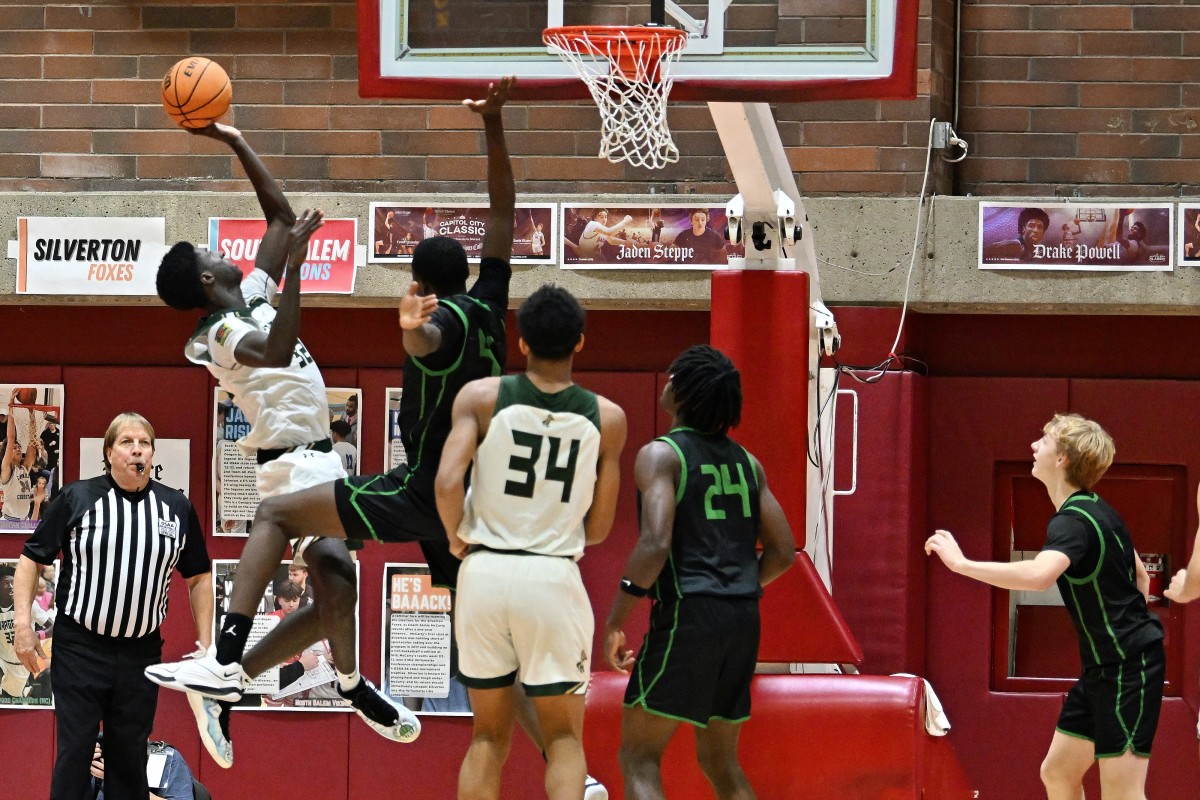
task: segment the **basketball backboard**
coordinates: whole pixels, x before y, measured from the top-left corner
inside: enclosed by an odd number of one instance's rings
[[[688,32],[688,42],[676,71],[672,100],[797,102],[802,100],[911,97],[915,95],[917,0],[708,0],[691,3],[666,1],[666,23]],[[650,3],[560,0],[359,0],[359,85],[361,96],[421,99],[455,99],[479,93],[486,83],[506,74],[518,75],[517,98],[558,100],[587,98],[587,89],[542,42],[543,28],[567,25],[638,25],[650,22]]]

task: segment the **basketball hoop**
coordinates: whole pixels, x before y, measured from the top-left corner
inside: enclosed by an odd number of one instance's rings
[[[546,29],[543,33],[543,42],[566,62],[587,85],[601,115],[601,146],[599,155],[614,163],[626,161],[635,166],[657,169],[679,160],[679,152],[671,137],[666,118],[666,103],[673,81],[672,68],[679,58],[687,39],[686,32],[669,27],[567,26]]]

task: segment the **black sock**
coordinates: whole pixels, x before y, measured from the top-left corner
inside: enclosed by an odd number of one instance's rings
[[[221,664],[240,663],[244,652],[253,621],[250,617],[236,613],[227,613],[222,621],[222,626],[216,648],[216,660]]]

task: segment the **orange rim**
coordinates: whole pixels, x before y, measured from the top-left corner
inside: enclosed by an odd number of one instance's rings
[[[585,39],[597,43],[625,42],[632,43],[646,43],[652,50],[656,48],[660,52],[670,51],[674,45],[681,44],[686,37],[686,32],[672,27],[638,26],[563,26],[548,28],[543,31],[543,41],[547,44],[561,46],[566,43],[574,52],[585,53],[590,51],[583,43]]]

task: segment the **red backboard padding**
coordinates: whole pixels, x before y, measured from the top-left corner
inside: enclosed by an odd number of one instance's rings
[[[742,726],[739,745],[742,766],[759,797],[828,800],[907,798],[931,800],[965,800],[971,796],[952,753],[942,747],[931,757],[931,737],[924,730],[923,704],[924,690],[921,679],[881,676],[817,675],[758,675],[753,682],[751,719]],[[617,759],[626,676],[613,672],[594,674],[587,701],[585,740],[590,772],[608,785],[611,800],[625,798]],[[663,780],[666,797],[709,798],[713,792],[697,766],[692,728],[684,723],[668,748],[663,763]]]
[[[807,553],[799,551],[793,568],[766,587],[761,604],[762,634],[759,651],[759,662],[836,663],[861,663],[863,659],[862,649],[825,587]]]
[[[805,530],[809,373],[809,278],[806,273],[759,270],[716,270],[712,275],[710,344],[730,357],[740,371],[743,391],[742,423],[732,432],[735,438],[760,460],[766,473],[768,482],[790,522],[799,548],[805,545]]]

